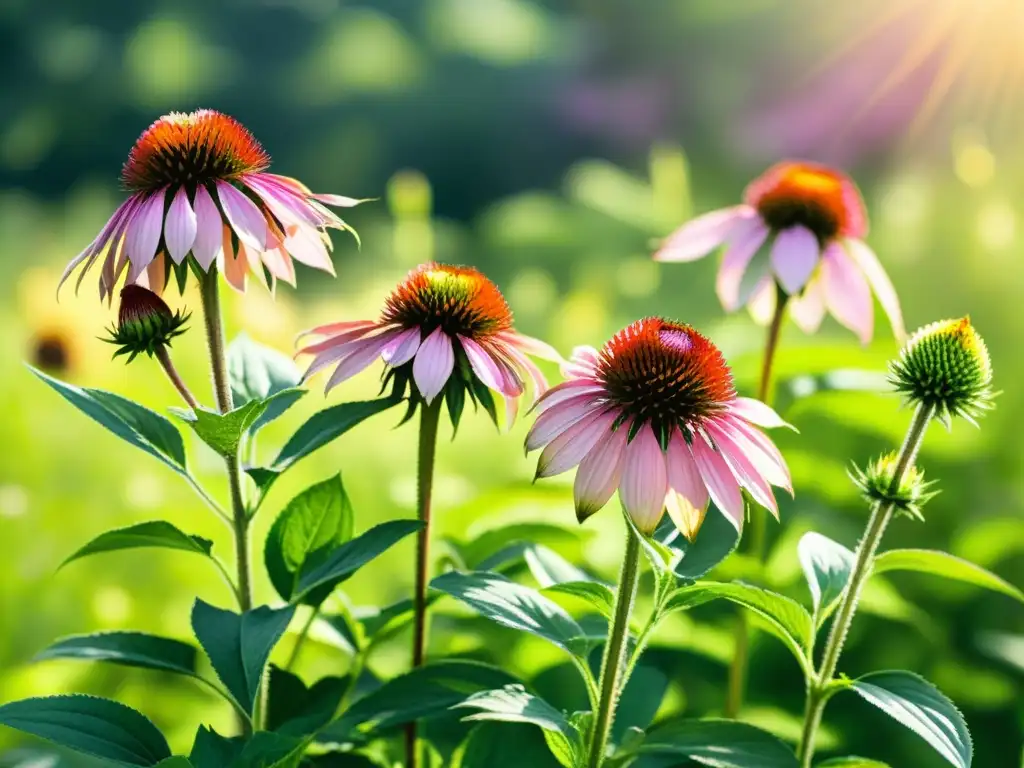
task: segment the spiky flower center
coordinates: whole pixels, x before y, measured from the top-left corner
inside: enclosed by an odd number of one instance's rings
[[[629,421],[634,432],[648,422],[665,446],[674,428],[679,428],[688,439],[703,419],[721,411],[726,403],[735,397],[732,374],[721,353],[713,343],[690,326],[652,317],[637,321],[616,334],[601,350],[598,370],[609,397],[623,411],[622,423]]]
[[[269,167],[270,158],[250,132],[233,118],[212,110],[199,110],[191,113],[171,113],[156,120],[137,140],[122,170],[122,182],[131,191],[151,191],[170,185],[189,187],[218,180],[231,181],[243,174],[262,171]]]
[[[477,269],[428,263],[412,271],[387,299],[383,317],[383,322],[400,324],[404,328],[419,327],[427,334],[440,327],[449,335],[457,334],[477,340],[512,328],[512,313],[500,290]]]
[[[755,207],[768,226],[776,231],[799,225],[809,229],[823,244],[840,235],[858,237],[866,235],[867,221],[864,205],[856,186],[847,176],[830,168],[810,163],[785,162],[774,166],[750,184],[745,195],[746,202]]]

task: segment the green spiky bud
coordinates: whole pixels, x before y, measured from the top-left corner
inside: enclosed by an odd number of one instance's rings
[[[922,510],[925,503],[936,495],[937,491],[932,491],[933,482],[927,482],[924,477],[924,472],[913,465],[907,468],[899,484],[894,487],[895,472],[898,462],[898,453],[892,452],[876,458],[864,469],[854,466],[849,474],[868,503],[892,503],[896,510],[918,520],[924,520]]]
[[[993,395],[991,387],[992,370],[988,351],[983,340],[971,324],[969,317],[936,322],[919,329],[905,345],[898,360],[890,364],[890,380],[898,391],[912,403],[933,409],[935,415],[948,425],[952,416],[961,416],[972,422],[979,412],[990,408]]]
[[[119,347],[114,356],[127,354],[129,363],[141,352],[151,356],[170,344],[173,338],[185,332],[184,326],[190,315],[172,311],[156,293],[137,285],[127,285],[122,289],[117,326],[108,329],[110,337],[102,339]]]

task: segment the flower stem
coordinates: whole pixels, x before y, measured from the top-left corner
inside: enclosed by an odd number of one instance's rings
[[[218,275],[216,269],[210,268],[201,282],[201,294],[215,396],[218,409],[222,414],[233,410],[233,404],[227,365],[223,321],[220,304]],[[253,608],[251,580],[249,534],[249,518],[243,496],[240,458],[236,455],[225,458],[231,502],[231,520],[235,544],[237,577],[236,582],[239,607],[243,613]],[[243,732],[250,732],[252,725],[242,722]]]
[[[421,405],[418,459],[418,517],[424,524],[417,535],[417,545],[414,602],[414,626],[412,656],[412,669],[424,665],[427,630],[427,590],[429,574],[429,549],[431,534],[431,504],[437,437],[442,398],[436,398],[433,403]],[[419,756],[416,720],[406,725],[406,768],[418,768]]]
[[[618,587],[615,611],[606,644],[601,669],[599,706],[594,719],[587,764],[589,768],[600,768],[604,760],[621,688],[624,683],[623,674],[626,658],[628,630],[639,581],[639,563],[640,541],[632,526],[627,525],[626,547]]]
[[[840,656],[864,586],[870,575],[875,555],[895,509],[894,502],[888,501],[875,503],[863,537],[858,545],[855,562],[834,619],[816,679],[808,681],[807,701],[803,731],[798,750],[802,768],[810,768],[813,759],[815,738],[830,691]],[[890,488],[892,494],[898,490],[907,472],[912,468],[934,410],[926,406],[919,406],[898,455]]]
[[[156,350],[155,355],[158,361],[172,384],[182,397],[188,406],[194,410],[198,407],[197,401],[192,394],[174,366],[166,345],[159,345]]]
[[[750,628],[748,614],[742,610],[738,615],[734,635],[735,641],[733,658],[729,670],[725,716],[735,718],[742,707],[747,682],[750,644]],[[757,392],[757,399],[770,405],[773,398],[773,370],[789,296],[781,287],[777,285],[776,307],[768,331],[763,355],[761,375]],[[767,511],[752,506],[750,518],[750,553],[761,563],[765,556],[766,539]]]

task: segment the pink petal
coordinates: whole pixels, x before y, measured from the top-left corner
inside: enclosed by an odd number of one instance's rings
[[[890,322],[896,339],[902,343],[906,335],[904,323],[898,297],[892,283],[875,253],[861,240],[850,238],[845,241],[847,253],[864,274],[878,299]]]
[[[745,421],[730,417],[720,417],[729,419],[734,441],[741,446],[745,454],[754,464],[762,476],[772,485],[784,488],[792,495],[793,487],[789,469],[775,444],[765,435]]]
[[[620,428],[600,436],[594,448],[584,457],[579,466],[574,484],[574,499],[577,518],[581,522],[600,510],[608,501],[620,483],[628,434],[628,429]]]
[[[268,288],[266,275],[262,266],[261,256],[259,252],[249,247],[244,242],[238,241],[238,259],[247,266],[250,272],[254,275],[264,288]]]
[[[422,397],[428,404],[442,391],[454,367],[454,352],[451,338],[438,326],[422,343],[413,361],[413,378]]]
[[[553,362],[560,363],[565,361],[554,347],[538,339],[512,331],[502,331],[495,336],[504,341],[528,355]]]
[[[695,461],[712,500],[719,509],[733,524],[737,530],[741,530],[744,518],[744,504],[739,485],[727,463],[709,444],[703,434],[695,436],[690,448]]]
[[[318,230],[305,226],[300,226],[286,234],[285,245],[288,251],[297,261],[313,268],[319,269],[333,275],[335,271],[326,246]]]
[[[157,294],[162,294],[165,288],[166,282],[166,260],[165,253],[161,251],[149,265],[143,277],[149,289]],[[111,268],[110,279],[110,285],[113,285],[113,272]]]
[[[709,421],[705,427],[715,441],[719,453],[725,460],[739,484],[749,492],[754,501],[767,509],[778,519],[778,507],[769,484],[760,473],[755,465],[745,453],[742,446],[734,439],[731,430],[716,421]]]
[[[222,228],[222,251],[220,259],[224,276],[229,285],[239,292],[244,293],[247,285],[247,260],[242,253],[235,254],[232,244],[232,230],[225,224]]]
[[[142,201],[132,217],[126,233],[126,245],[131,266],[128,279],[128,283],[135,283],[142,272],[154,258],[161,236],[166,188],[164,188]]]
[[[540,397],[533,408],[541,413],[569,399],[579,395],[586,394],[598,397],[604,394],[604,387],[596,382],[586,379],[571,379],[549,389]]]
[[[790,313],[798,327],[806,333],[815,333],[820,326],[825,314],[825,307],[824,296],[820,277],[815,277],[808,282],[801,295],[792,297],[790,301]]]
[[[336,348],[351,341],[361,338],[374,331],[385,327],[369,321],[362,321],[351,325],[350,329],[330,336],[318,342],[299,348],[296,355],[305,354],[318,354],[323,351]]]
[[[539,457],[536,477],[548,477],[562,473],[579,464],[611,426],[618,414],[611,411],[599,411],[591,414],[567,429],[546,446]]]
[[[315,200],[334,207],[340,207],[349,208],[354,207],[362,203],[371,201],[373,199],[358,199],[350,197],[332,194],[314,194],[310,196]]]
[[[267,249],[268,230],[267,223],[262,212],[251,199],[228,182],[217,180],[216,187],[221,206],[230,225],[239,240],[259,253]]]
[[[124,220],[128,218],[139,200],[139,196],[132,196],[122,203],[104,225],[99,234],[87,247],[68,263],[58,283],[58,296],[61,287],[78,265],[102,251],[105,245]],[[83,274],[88,268],[83,268]]]
[[[341,360],[325,386],[325,393],[367,368],[380,356],[380,351],[392,340],[387,334],[357,341],[352,344],[347,355]]]
[[[533,384],[533,402],[549,389],[549,385],[542,371],[517,348],[504,341],[498,340],[494,344],[500,344],[504,354],[516,370],[520,380],[529,377]]]
[[[396,332],[387,330],[367,329],[335,337],[325,342],[300,350],[299,354],[316,354],[303,376],[303,381],[307,380],[323,369],[342,360],[375,339],[384,338],[389,342],[395,338]]]
[[[194,205],[194,210],[196,218],[196,231],[192,249],[193,256],[204,271],[209,271],[210,267],[223,254],[223,234],[224,224],[219,211],[211,196],[204,185],[199,185],[196,190]]]
[[[777,303],[777,290],[774,278],[769,275],[762,278],[757,284],[752,292],[747,306],[752,318],[759,325],[766,326],[772,321]]]
[[[385,363],[393,367],[401,366],[413,358],[419,349],[421,342],[421,329],[418,325],[397,334],[382,351],[381,356]]]
[[[671,439],[666,456],[667,477],[669,486],[665,501],[666,511],[679,530],[688,540],[693,541],[703,522],[709,501],[708,491],[700,475],[699,470],[683,437],[677,432]]]
[[[627,513],[641,532],[650,535],[656,528],[663,514],[668,482],[665,455],[650,425],[644,425],[626,448],[619,491],[620,498]],[[624,424],[620,429],[627,429]]]
[[[276,218],[286,227],[290,225],[303,225],[316,228],[323,224],[323,218],[308,202],[305,197],[259,178],[262,174],[243,176],[243,183],[258,196]]]
[[[493,359],[490,354],[472,339],[459,335],[458,338],[476,376],[489,388],[502,394],[517,395],[521,393],[506,391],[506,378],[503,373],[498,362]]]
[[[771,263],[779,282],[789,295],[797,294],[808,281],[819,261],[821,250],[817,237],[809,230],[798,225],[780,231],[776,236],[771,252]]]
[[[870,341],[873,330],[873,301],[869,286],[864,275],[839,243],[832,243],[826,249],[823,257],[821,277],[826,306],[833,316],[844,326],[855,332],[864,345]]]
[[[568,400],[557,406],[549,409],[540,415],[534,423],[526,439],[526,451],[529,452],[545,446],[565,430],[603,406],[601,402],[596,400],[591,396],[586,394]]]
[[[729,403],[728,410],[732,413],[752,423],[765,428],[793,427],[786,422],[769,406],[757,399],[745,397],[737,397]]]
[[[176,193],[167,211],[164,229],[164,237],[168,254],[176,264],[180,264],[193,246],[197,232],[197,216],[189,202],[187,193],[184,187],[180,187]]]
[[[685,224],[666,239],[662,246],[654,255],[654,260],[667,262],[692,261],[701,258],[724,243],[733,232],[736,226],[756,214],[750,206],[741,205],[714,211],[696,218]]]
[[[513,350],[505,344],[488,342],[485,346],[481,345],[485,353],[490,357],[497,367],[500,377],[502,389],[501,391],[505,396],[518,398],[525,392],[525,382],[514,359],[507,353]]]
[[[735,311],[741,304],[740,290],[744,275],[752,259],[763,245],[769,234],[769,229],[758,216],[740,224],[730,239],[730,244],[727,249],[717,276],[716,291],[725,311]]]

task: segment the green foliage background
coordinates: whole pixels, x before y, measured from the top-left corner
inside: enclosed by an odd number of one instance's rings
[[[115,697],[151,715],[180,751],[202,721],[229,727],[231,712],[185,681],[150,673],[62,662],[28,663],[57,636],[104,628],[135,628],[183,638],[194,596],[225,605],[229,596],[215,574],[184,555],[154,551],[93,558],[57,571],[64,558],[103,529],[163,517],[228,549],[224,531],[174,475],[74,413],[18,363],[27,358],[78,384],[112,389],[161,410],[177,403],[155,365],[110,363],[110,348],[97,340],[114,311],[96,304],[93,279],[53,300],[60,269],[97,231],[118,201],[117,171],[137,133],[162,112],[210,106],[237,116],[262,140],[280,171],[321,191],[382,199],[351,212],[364,246],[336,237],[337,280],[300,270],[298,293],[283,286],[274,302],[258,288],[229,301],[232,329],[287,351],[297,330],[323,320],[373,317],[387,291],[406,270],[428,258],[479,266],[504,288],[522,331],[548,339],[566,353],[577,343],[599,344],[624,323],[648,313],[675,316],[710,334],[727,351],[742,390],[752,393],[762,336],[745,315],[724,318],[713,293],[715,260],[663,267],[650,263],[651,243],[689,215],[735,201],[747,180],[776,158],[740,132],[765,100],[785,95],[789,74],[818,60],[827,21],[816,2],[776,0],[547,0],[309,0],[150,3],[7,0],[0,9],[0,403],[0,700],[75,690]],[[899,520],[886,545],[942,547],[1024,584],[1022,450],[1024,399],[1016,390],[1023,361],[1020,149],[991,137],[983,116],[949,109],[919,134],[896,130],[868,141],[853,130],[807,153],[844,159],[861,185],[874,220],[870,242],[891,271],[910,326],[968,313],[989,344],[1001,397],[980,431],[958,422],[950,435],[932,429],[921,462],[943,493],[927,507],[927,525]],[[962,708],[972,729],[980,768],[1019,767],[1024,723],[1024,611],[1010,600],[923,577],[897,576],[871,597],[840,668],[853,675],[880,668],[910,668],[931,678]],[[812,375],[839,368],[880,372],[897,348],[880,316],[875,341],[867,350],[831,321],[812,339],[787,326],[779,365],[780,405],[801,433],[775,435],[793,470],[797,499],[783,501],[783,525],[772,527],[771,580],[805,600],[794,551],[799,535],[812,527],[852,547],[866,517],[846,469],[897,444],[910,417],[894,397],[878,393],[811,392]],[[502,436],[481,414],[464,420],[457,440],[441,445],[436,496],[440,534],[460,538],[514,521],[544,521],[569,528],[552,546],[612,578],[621,546],[612,510],[575,530],[569,477],[532,486],[533,464],[522,452],[525,423]],[[276,487],[256,529],[260,542],[276,513],[299,489],[341,470],[356,513],[356,530],[414,512],[414,431],[386,412],[306,461]],[[667,624],[654,645],[668,692],[664,706],[704,715],[721,710],[733,611],[710,605]],[[449,606],[430,654],[488,657],[546,685],[558,687],[560,657],[540,642],[473,620]],[[829,707],[830,743],[902,766],[940,766],[916,738],[850,697]],[[803,695],[798,669],[783,650],[764,637],[755,646],[748,719],[794,739]],[[344,588],[357,604],[392,603],[410,590],[412,543],[407,541],[358,575]],[[209,401],[201,333],[175,340],[174,355],[186,379]],[[261,433],[264,456],[324,400],[315,388],[290,414]],[[309,675],[339,670],[344,658],[325,640],[302,661]],[[191,462],[213,484],[221,467],[215,456],[190,438]],[[332,394],[329,402],[375,395],[376,379],[369,373]],[[376,658],[377,674],[403,668],[406,642],[402,636]],[[262,574],[256,590],[265,602],[274,594]],[[197,308],[197,295],[177,303]]]

